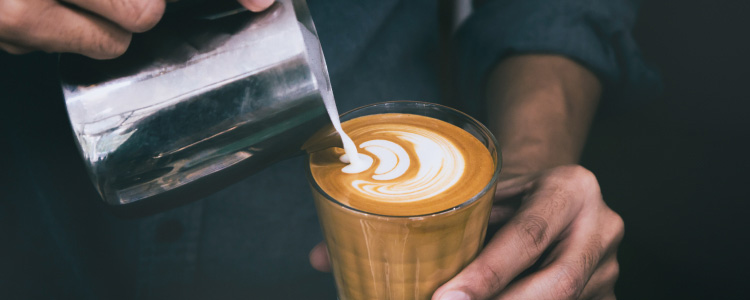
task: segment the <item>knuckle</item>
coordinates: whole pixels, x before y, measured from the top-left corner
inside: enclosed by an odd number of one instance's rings
[[[487,290],[490,291],[496,291],[503,287],[504,282],[503,281],[503,277],[495,270],[491,266],[483,265],[478,270],[478,278],[477,282]]]
[[[619,264],[616,259],[613,259],[604,266],[604,268],[603,272],[607,282],[611,283],[612,287],[614,287],[614,283],[616,282],[619,277],[620,273],[620,268]]]
[[[589,271],[594,269],[600,261],[602,254],[604,250],[601,243],[601,237],[598,235],[594,235],[588,243],[588,245],[584,251],[580,255],[580,269]]]
[[[609,223],[612,228],[612,230],[614,237],[613,241],[616,245],[620,243],[624,237],[625,231],[625,224],[623,219],[620,215],[613,211],[611,212],[612,216],[610,218]]]
[[[615,251],[624,238],[625,232],[625,224],[623,218],[619,214],[606,207],[601,218],[598,222],[600,224],[598,231],[601,235],[603,244],[605,245],[607,251]]]
[[[559,270],[556,277],[557,280],[553,289],[554,297],[556,299],[577,299],[584,287],[584,280],[581,272],[569,267],[564,267]]]
[[[129,46],[130,42],[131,35],[127,35],[127,37],[110,40],[99,41],[94,51],[98,54],[92,57],[99,59],[112,59],[120,56],[125,53]]]
[[[561,184],[555,184],[553,189],[551,191],[551,195],[545,203],[546,212],[550,214],[554,214],[565,209],[576,196],[567,188],[565,184],[559,183]]]
[[[119,2],[124,6],[123,11],[127,12],[127,18],[122,25],[128,30],[135,32],[143,32],[152,28],[160,21],[165,9],[165,1],[145,0],[127,0]]]
[[[129,45],[129,43],[123,42],[116,42],[111,44],[108,48],[106,52],[108,54],[113,58],[118,57],[125,53]]]
[[[574,183],[579,186],[583,189],[589,190],[593,190],[599,192],[599,185],[598,180],[595,174],[581,165],[568,165],[559,167],[555,175],[557,175],[563,180],[567,183]]]
[[[611,276],[610,278],[613,284],[619,279],[620,274],[620,270],[619,263],[617,263],[616,260],[613,264],[613,266]]]
[[[576,178],[577,181],[586,188],[595,188],[598,192],[599,185],[598,180],[595,174],[589,170],[579,165],[574,165],[576,166],[571,166],[571,170],[572,178]]]
[[[520,246],[529,250],[527,250],[529,258],[535,258],[539,256],[545,245],[549,237],[548,236],[549,225],[546,219],[539,215],[531,214],[517,220],[517,233],[523,242]]]

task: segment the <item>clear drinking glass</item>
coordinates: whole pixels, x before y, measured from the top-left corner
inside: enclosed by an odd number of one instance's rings
[[[496,140],[485,126],[462,112],[438,104],[408,101],[396,101],[373,104],[355,109],[342,115],[341,122],[363,116],[387,113],[400,113],[421,115],[444,121],[463,129],[477,138],[489,151],[495,163],[494,175],[480,192],[459,205],[449,209],[424,215],[404,216],[390,216],[366,212],[345,205],[325,193],[313,178],[308,160],[307,172],[319,218],[327,245],[340,300],[381,299],[430,299],[435,290],[454,276],[476,256],[483,244],[496,183],[501,166],[500,152]]]

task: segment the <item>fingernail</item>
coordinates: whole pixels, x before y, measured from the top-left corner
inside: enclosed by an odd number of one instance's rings
[[[471,300],[471,298],[465,293],[461,291],[453,290],[454,291],[449,291],[444,293],[440,298],[439,300]]]

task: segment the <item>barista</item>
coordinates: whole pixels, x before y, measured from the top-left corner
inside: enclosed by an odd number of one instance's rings
[[[602,80],[615,81],[605,63],[596,60],[602,55],[593,52],[582,54],[563,46],[584,45],[609,26],[590,31],[592,36],[575,36],[577,40],[560,39],[563,55],[530,53],[557,53],[554,47],[536,49],[517,49],[505,54],[488,69],[485,89],[477,92],[485,94],[486,104],[481,108],[488,114],[487,123],[503,147],[504,164],[503,177],[497,187],[496,204],[492,211],[491,222],[504,224],[474,261],[436,292],[435,299],[485,299],[498,296],[502,299],[615,299],[614,285],[618,276],[617,247],[624,233],[623,220],[604,203],[595,175],[577,164],[591,120],[603,90]],[[165,0],[0,0],[0,48],[14,54],[40,50],[50,52],[76,52],[99,60],[118,57],[127,49],[133,33],[146,31],[158,23],[164,11]],[[530,5],[542,10],[560,6],[588,9],[605,16],[623,11],[629,14],[635,6],[624,0],[595,5],[587,1],[571,0],[536,1],[488,1],[484,6],[507,8],[500,3],[519,10],[517,15],[531,14]],[[310,254],[310,263],[318,270],[330,269],[323,244],[315,247]],[[240,0],[249,10],[260,11],[272,4],[269,0]],[[575,18],[583,23],[560,22],[587,26],[608,18]],[[617,61],[634,62],[637,58],[617,56]],[[623,18],[618,24],[632,24],[632,18]],[[172,276],[188,284],[191,277]],[[578,14],[560,8],[559,13]],[[184,258],[177,255],[166,258],[176,260]],[[188,252],[197,246],[180,248]],[[73,268],[76,274],[88,270]],[[602,48],[618,46],[597,44]],[[183,271],[195,272],[186,266]],[[571,31],[581,29],[564,27]],[[614,52],[623,54],[622,48]]]

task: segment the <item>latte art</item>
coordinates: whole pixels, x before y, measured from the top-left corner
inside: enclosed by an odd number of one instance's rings
[[[360,145],[360,146],[376,156],[379,160],[379,164],[372,178],[378,180],[389,180],[394,179],[404,174],[408,169],[411,163],[410,161],[409,154],[398,144],[385,140],[371,140]]]
[[[460,151],[447,139],[430,131],[417,129],[412,132],[402,131],[386,131],[378,133],[393,136],[401,143],[392,142],[387,140],[372,140],[362,143],[360,147],[375,156],[379,163],[372,176],[372,180],[353,180],[351,184],[354,189],[363,194],[389,202],[412,202],[434,197],[451,188],[456,184],[463,174],[465,163]],[[404,175],[413,163],[417,174]],[[341,160],[348,164],[348,158],[345,154]],[[416,157],[415,162],[411,161],[410,156]],[[407,150],[402,145],[407,146]]]
[[[492,176],[494,163],[488,151],[478,140],[463,130],[446,122],[422,116],[401,114],[381,114],[357,118],[343,123],[344,129],[359,147],[358,157],[367,168],[352,168],[349,156],[340,148],[331,148],[311,154],[311,171],[318,184],[330,195],[346,205],[369,212],[398,215],[412,215],[436,212],[456,206],[468,200],[482,189]]]

